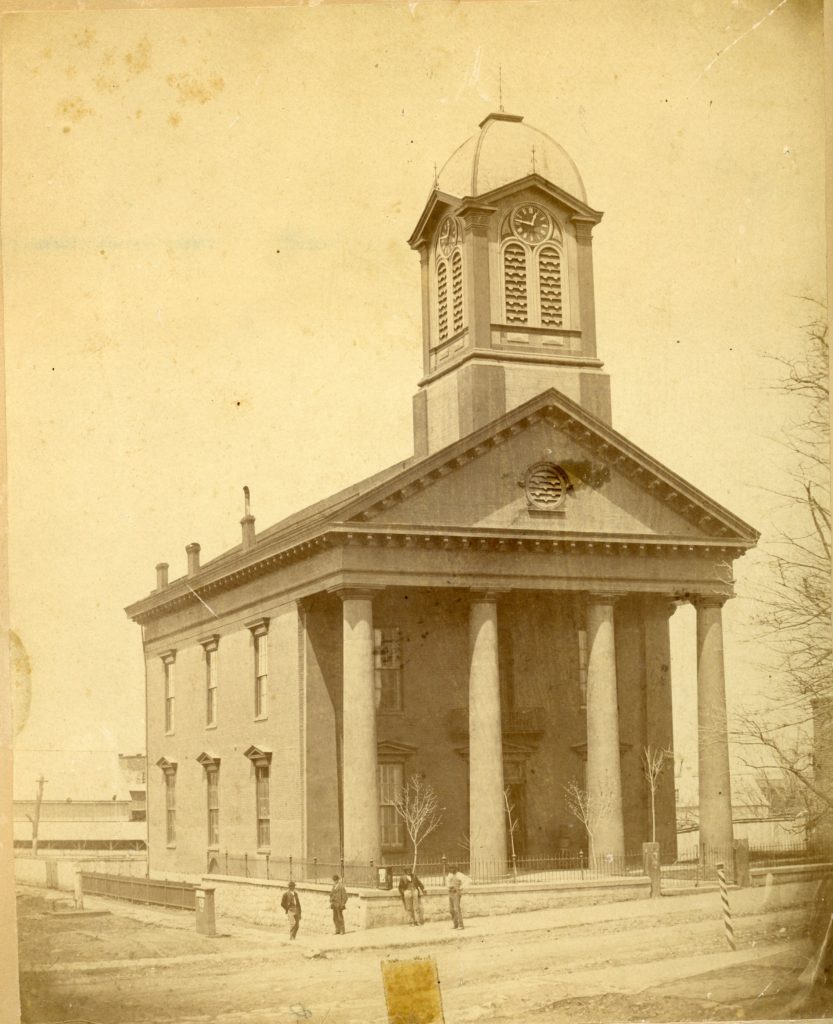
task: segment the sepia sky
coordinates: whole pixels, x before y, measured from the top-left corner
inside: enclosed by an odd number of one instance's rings
[[[172,579],[185,572],[185,543],[200,541],[204,561],[239,541],[243,484],[249,485],[258,528],[412,453],[411,398],[421,371],[419,262],[405,243],[430,192],[434,171],[498,104],[498,66],[502,67],[504,107],[555,137],[579,165],[591,205],[606,212],[593,237],[599,348],[612,379],[615,427],[768,536],[790,511],[764,488],[777,486],[785,455],[773,440],[791,408],[765,385],[774,372],[763,355],[794,352],[814,311],[803,297],[824,298],[823,120],[821,4],[805,0],[668,3],[663,0],[504,0],[490,3],[414,3],[13,15],[4,18],[2,234],[8,399],[11,619],[31,662],[32,704],[20,747],[138,750],[144,746],[142,637],[122,608],[154,588],[156,561],[170,561]],[[741,639],[757,583],[755,556],[738,571],[741,597],[727,606],[727,664],[732,701],[762,686],[765,673]],[[673,617],[678,735],[690,716],[694,665],[693,616],[684,608]]]

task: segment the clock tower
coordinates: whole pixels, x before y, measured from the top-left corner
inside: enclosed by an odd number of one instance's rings
[[[459,147],[442,168],[409,243],[420,254],[422,278],[423,374],[414,402],[415,455],[424,455],[446,446],[549,388],[556,388],[605,422],[610,422],[610,383],[596,352],[592,246],[592,230],[603,216],[587,204],[584,186],[573,160],[552,138],[523,122],[522,116],[492,112],[481,122],[478,132]]]

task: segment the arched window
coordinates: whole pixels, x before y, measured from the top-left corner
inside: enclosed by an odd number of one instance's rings
[[[512,241],[505,246],[503,256],[505,309],[507,323],[523,324],[527,323],[528,317],[527,270],[525,247],[519,242]]]
[[[543,328],[562,329],[567,321],[562,240],[561,229],[554,217],[548,211],[534,203],[526,203],[513,209],[504,219],[501,230],[502,244],[503,293],[505,324]]]
[[[452,308],[453,330],[455,334],[463,328],[463,286],[462,263],[462,256],[459,250],[454,252],[452,259]]]
[[[443,261],[438,261],[437,272],[437,291],[438,313],[439,337],[440,341],[445,341],[448,337],[448,307],[447,264]]]
[[[561,256],[559,250],[553,245],[547,245],[540,248],[538,254],[538,269],[541,325],[547,327],[555,327],[559,328],[563,326],[562,282],[561,273]]]

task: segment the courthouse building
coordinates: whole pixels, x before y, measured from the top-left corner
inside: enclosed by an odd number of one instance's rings
[[[650,794],[640,767],[644,748],[673,748],[668,618],[682,601],[697,607],[700,840],[716,846],[732,839],[721,607],[732,594],[732,561],[756,542],[756,531],[622,436],[612,427],[609,380],[596,349],[592,232],[603,216],[589,204],[577,167],[559,144],[515,115],[490,114],[442,168],[409,241],[421,265],[423,375],[413,402],[414,452],[408,459],[259,532],[247,505],[239,546],[201,565],[199,544],[187,545],[187,575],[169,581],[167,564],[157,565],[156,589],[126,610],[142,628],[147,671],[148,811],[151,871],[202,872],[222,851],[334,861],[402,861],[407,837],[391,801],[400,784],[417,773],[436,790],[444,817],[423,855],[499,862],[507,856],[506,790],[518,821],[514,844],[519,854],[550,854],[583,846],[583,829],[567,808],[564,788],[575,780],[597,810],[595,852],[620,854],[650,839]],[[676,849],[674,774],[661,775],[657,801],[658,838],[667,857]]]

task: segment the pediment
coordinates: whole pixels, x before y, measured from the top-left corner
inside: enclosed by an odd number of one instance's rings
[[[396,758],[406,758],[413,755],[417,751],[417,747],[411,745],[387,740],[377,742],[377,754],[379,757]]]
[[[418,463],[342,512],[344,522],[417,529],[458,529],[532,534],[679,540],[683,542],[735,543],[747,548],[757,541],[756,531],[560,393],[552,389],[499,420]],[[542,500],[535,487],[537,466],[538,480],[545,479],[547,465],[563,478],[563,492],[557,500]]]
[[[271,762],[272,754],[271,750],[260,748],[254,745],[250,745],[244,752],[244,756],[257,765],[267,765]]]
[[[196,757],[198,763],[205,768],[214,768],[219,767],[220,762],[220,758],[212,755],[204,751]]]

